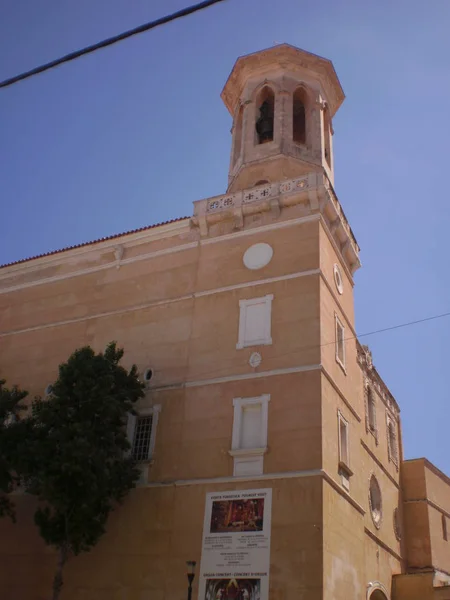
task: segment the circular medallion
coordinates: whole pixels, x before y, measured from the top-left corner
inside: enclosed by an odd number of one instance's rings
[[[261,354],[257,352],[254,352],[250,357],[249,362],[250,366],[254,368],[258,367],[261,364],[262,360]]]
[[[381,490],[378,482],[374,474],[370,477],[369,490],[369,503],[372,519],[376,528],[379,529],[381,524],[382,516],[382,501]]]
[[[334,264],[333,273],[334,271],[334,279],[336,287],[339,293],[339,294],[343,294],[343,281],[340,268],[337,264]]]
[[[269,244],[265,243],[258,243],[249,247],[245,252],[243,258],[243,262],[246,267],[251,270],[257,270],[262,268],[266,266],[271,261],[273,254],[273,249]]]

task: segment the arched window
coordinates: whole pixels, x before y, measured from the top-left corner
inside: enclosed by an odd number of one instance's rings
[[[293,98],[293,140],[295,143],[304,144],[306,143],[306,122],[305,99],[305,93],[302,88],[298,88],[295,92]]]
[[[234,135],[234,141],[233,162],[233,166],[239,158],[241,152],[242,136],[243,118],[243,114],[244,108],[242,105],[239,109],[235,124]]]
[[[265,86],[258,95],[257,102],[257,107],[258,109],[255,128],[256,128],[257,138],[257,143],[260,144],[273,141],[274,137],[274,109],[275,103],[274,92],[269,86]]]

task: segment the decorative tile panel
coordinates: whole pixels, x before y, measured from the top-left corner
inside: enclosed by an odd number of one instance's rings
[[[253,188],[245,192],[244,190],[243,203],[248,203],[260,200],[271,197],[271,196],[276,195],[276,187],[271,185],[260,188]]]
[[[220,210],[224,210],[231,207],[235,206],[236,200],[236,195],[228,195],[226,196],[218,197],[213,199],[209,201],[207,207],[207,211],[210,212]]]
[[[308,188],[308,178],[306,177],[296,179],[287,181],[280,184],[280,192],[281,194],[293,192]]]

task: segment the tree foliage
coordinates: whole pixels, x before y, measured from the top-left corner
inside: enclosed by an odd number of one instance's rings
[[[27,492],[37,496],[40,502],[35,515],[35,521],[45,542],[59,550],[59,560],[53,587],[53,600],[58,599],[63,582],[62,577],[63,566],[69,557],[91,549],[103,534],[109,513],[135,484],[139,473],[130,455],[125,425],[128,413],[134,413],[133,405],[143,394],[143,385],[139,382],[135,365],[129,372],[119,365],[124,352],[111,342],[104,352],[96,354],[89,346],[76,350],[59,368],[59,375],[48,398],[44,400],[37,398],[32,405],[32,413],[27,420],[30,427],[28,450],[20,466],[26,479]]]
[[[20,413],[26,409],[25,405],[21,403],[27,396],[27,392],[21,390],[16,386],[9,388],[5,387],[5,380],[0,380],[0,517],[8,516],[15,522],[15,515],[14,506],[9,495],[14,489],[18,483],[17,464],[18,452],[24,439],[23,430],[23,425],[19,420]]]

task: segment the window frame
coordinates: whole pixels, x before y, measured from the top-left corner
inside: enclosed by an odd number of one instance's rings
[[[268,294],[259,298],[243,299],[239,300],[239,318],[238,341],[236,345],[236,349],[242,349],[248,347],[272,344],[271,330],[272,312],[272,303],[274,296],[273,294]],[[245,336],[246,330],[246,319],[248,309],[257,304],[264,304],[265,309],[264,316],[263,332],[261,337],[253,340],[247,340]]]
[[[342,484],[348,491],[349,487],[349,480],[353,473],[350,466],[350,446],[349,425],[349,421],[344,416],[342,412],[338,409],[337,413],[338,419],[338,471],[342,478]],[[343,448],[341,430],[342,424],[345,428],[346,444],[347,456],[343,457]]]
[[[399,450],[397,428],[395,419],[386,411],[386,436],[387,440],[388,460],[393,463],[398,471],[399,459]],[[392,439],[391,436],[391,430],[392,432]]]
[[[344,465],[346,467],[350,468],[349,437],[349,424],[347,420],[343,415],[339,409],[338,411],[338,437],[339,459],[339,463]],[[345,429],[346,445],[346,452],[347,456],[343,457],[343,447],[341,430],[343,425]]]
[[[138,464],[144,464],[151,461],[153,458],[156,439],[156,433],[159,416],[161,409],[161,405],[156,405],[136,410],[136,415],[129,413],[128,415],[127,430],[127,436],[131,447],[129,452],[132,457],[133,453],[134,440],[136,432],[137,421],[139,417],[143,417],[152,416],[152,424],[148,450],[146,458],[135,462]]]
[[[377,411],[377,404],[376,395],[374,389],[367,380],[365,386],[364,395],[365,393],[365,402],[366,424],[366,432],[372,434],[375,439],[377,446],[378,444],[378,436]],[[370,419],[371,412],[370,408],[371,404],[373,407],[373,425],[371,422],[371,417]]]
[[[336,312],[335,314],[335,355],[336,361],[340,366],[343,370],[346,374],[346,363],[345,340],[345,327]],[[339,341],[338,328],[342,328],[342,361],[339,355]]]

